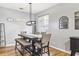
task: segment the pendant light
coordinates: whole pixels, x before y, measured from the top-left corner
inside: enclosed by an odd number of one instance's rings
[[[32,21],[32,3],[29,3],[29,9],[30,13],[29,11],[29,17],[30,21],[26,22],[26,25],[31,26],[37,23],[35,22],[37,21]]]

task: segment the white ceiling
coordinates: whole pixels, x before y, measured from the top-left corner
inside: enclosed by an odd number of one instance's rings
[[[0,3],[0,7],[3,7],[12,9],[24,12],[29,12],[29,4],[27,2],[26,4],[22,3]],[[32,13],[37,13],[49,8],[56,5],[57,4],[59,3],[33,3],[32,6]],[[23,10],[18,9],[20,8],[23,8]]]

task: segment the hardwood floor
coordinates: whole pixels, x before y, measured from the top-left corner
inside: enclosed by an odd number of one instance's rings
[[[53,56],[70,56],[70,54],[64,52],[56,49],[54,48],[50,48],[50,54]]]
[[[17,51],[15,51],[15,47],[14,46],[10,46],[8,47],[0,48],[0,56],[21,56],[19,52]],[[51,56],[69,56],[69,54],[58,50],[53,48],[50,48],[50,52]]]

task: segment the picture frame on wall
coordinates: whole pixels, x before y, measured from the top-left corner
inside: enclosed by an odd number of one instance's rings
[[[7,21],[12,22],[14,22],[14,18],[10,17],[9,18],[8,16]]]
[[[59,29],[68,29],[68,22],[69,20],[67,16],[62,16],[61,18],[60,16],[59,23]]]

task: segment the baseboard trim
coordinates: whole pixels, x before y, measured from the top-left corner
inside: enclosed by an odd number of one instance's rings
[[[55,47],[56,46],[51,46],[49,47],[54,48],[61,51],[66,53],[71,54],[71,53],[72,52],[68,51]]]
[[[5,46],[15,46],[15,44],[8,44]]]

